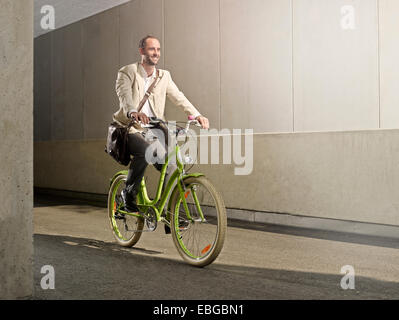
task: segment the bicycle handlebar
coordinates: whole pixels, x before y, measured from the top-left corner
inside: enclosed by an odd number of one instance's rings
[[[187,132],[189,128],[190,125],[193,124],[198,127],[202,127],[200,123],[192,116],[188,116],[188,120],[185,128],[179,129],[177,133],[182,131]],[[161,119],[154,117],[149,117],[149,123],[146,125],[140,124],[144,127],[150,127],[150,128],[157,124],[161,123],[165,124],[165,121]]]

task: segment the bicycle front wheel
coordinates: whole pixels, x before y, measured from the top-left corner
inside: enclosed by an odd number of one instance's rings
[[[173,241],[183,259],[190,264],[198,267],[202,267],[211,263],[217,258],[223,247],[227,225],[226,209],[222,197],[208,179],[202,176],[200,177],[189,177],[184,180],[185,189],[184,198],[188,206],[185,206],[180,192],[175,192],[171,199],[171,207],[172,213],[170,221]]]
[[[118,175],[111,185],[108,196],[108,213],[111,229],[117,242],[121,245],[127,247],[131,247],[135,245],[141,237],[145,219],[121,213],[118,211],[123,208],[123,202],[121,192],[124,189],[127,176],[125,175]]]

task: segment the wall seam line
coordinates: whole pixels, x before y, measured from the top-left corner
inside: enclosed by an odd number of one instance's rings
[[[121,34],[120,17],[120,7],[122,6],[118,6],[118,70],[121,66],[121,61],[120,56],[121,58]]]
[[[221,39],[221,0],[219,0],[219,58],[218,66],[219,64],[219,128],[221,131],[222,127],[222,117],[221,119],[222,113],[222,86],[221,63],[221,50],[222,52]]]
[[[377,43],[378,49],[377,47],[378,63],[378,67],[377,65],[378,71],[378,115],[379,113],[378,122],[378,128],[381,129],[381,56],[380,47],[381,49],[380,40],[380,0],[377,0]]]
[[[82,66],[81,70],[82,82],[82,129],[83,139],[87,138],[86,134],[85,117],[85,66],[85,62],[84,57],[85,59],[84,50],[84,40],[83,42],[84,36],[84,22],[80,22],[81,28],[80,40],[81,54],[81,60]]]
[[[295,100],[294,93],[295,95],[294,86],[294,1],[296,0],[291,0],[291,74],[292,80],[291,78],[292,94],[292,102],[291,100],[292,106],[292,132],[295,132]]]
[[[162,26],[162,33],[163,51],[163,59],[164,69],[167,69],[166,64],[166,47],[165,30],[166,26],[165,11],[165,0],[162,0],[162,23],[163,21]]]
[[[54,42],[53,35],[54,37],[54,33],[53,31],[50,35],[50,83],[49,87],[50,113],[50,133],[49,140],[52,141],[54,140],[53,131],[53,93],[54,89],[53,82],[53,72],[54,60],[53,55],[54,57],[54,52],[53,45],[54,47]]]

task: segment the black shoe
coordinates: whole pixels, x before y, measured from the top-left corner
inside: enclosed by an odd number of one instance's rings
[[[122,200],[124,204],[125,209],[127,212],[138,213],[139,211],[139,209],[137,205],[136,206],[136,201],[135,197],[134,197],[124,189],[121,193]]]
[[[121,213],[118,211],[116,211],[114,215],[115,219],[121,220],[125,220],[125,214]]]

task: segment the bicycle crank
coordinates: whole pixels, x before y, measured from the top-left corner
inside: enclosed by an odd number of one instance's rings
[[[157,219],[155,211],[151,208],[149,208],[147,212],[144,216],[146,225],[148,229],[148,231],[155,231],[157,227]]]
[[[150,215],[144,215],[143,213],[143,218],[145,219],[146,225],[148,229],[146,230],[133,229],[132,227],[127,224],[126,215],[122,213],[116,211],[115,216],[114,216],[116,220],[122,220],[123,222],[123,227],[126,232],[150,232],[155,231],[155,230],[157,226],[157,222],[155,213],[151,213]]]

